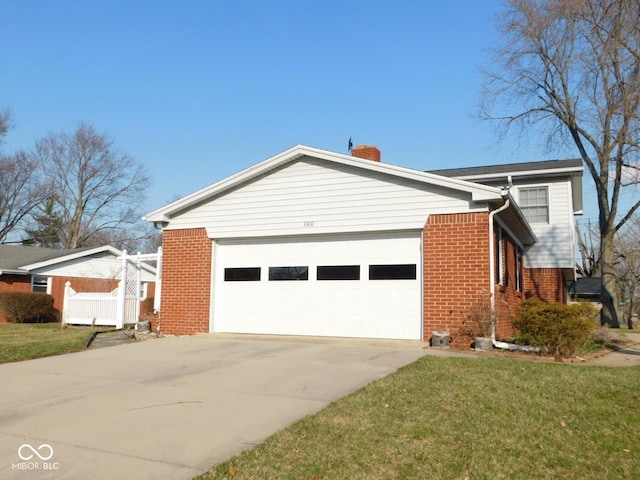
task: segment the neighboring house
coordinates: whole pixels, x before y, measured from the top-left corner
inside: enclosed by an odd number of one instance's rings
[[[0,245],[0,292],[16,291],[23,292],[41,292],[51,294],[54,299],[54,307],[61,312],[64,306],[64,290],[66,282],[70,282],[76,292],[110,292],[117,287],[122,269],[122,252],[111,246],[66,250],[6,245]],[[146,296],[153,296],[155,283],[155,268],[145,263],[141,263],[142,299]],[[0,322],[7,321],[0,314]]]
[[[602,280],[601,277],[592,277],[584,278],[582,277],[575,280],[567,282],[567,290],[569,298],[569,303],[575,303],[586,302],[592,305],[599,315],[602,308],[601,297]]]
[[[146,215],[145,219],[163,228],[162,304],[160,314],[160,330],[167,333],[223,332],[429,340],[433,332],[446,330],[457,336],[472,305],[482,300],[492,301],[500,315],[497,327],[498,338],[511,334],[510,316],[522,298],[530,293],[551,300],[563,301],[563,280],[572,278],[573,229],[563,236],[554,229],[558,218],[568,225],[581,200],[572,180],[583,171],[575,167],[556,178],[551,167],[534,183],[552,190],[547,207],[555,243],[552,257],[545,256],[548,228],[538,229],[518,204],[518,191],[509,188],[506,179],[490,185],[380,163],[380,152],[376,147],[357,146],[350,156],[304,146],[297,146]],[[556,205],[556,183],[564,186],[563,205]],[[544,214],[541,202],[529,206],[540,207],[539,216]],[[514,183],[519,166],[512,165]]]

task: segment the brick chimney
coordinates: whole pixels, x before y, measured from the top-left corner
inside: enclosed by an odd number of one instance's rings
[[[352,149],[352,156],[377,162],[381,162],[381,152],[377,147],[373,146],[362,145],[358,145]]]

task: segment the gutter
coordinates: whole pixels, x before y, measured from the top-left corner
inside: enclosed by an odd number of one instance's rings
[[[495,310],[495,254],[494,227],[494,216],[510,207],[509,190],[502,190],[502,196],[506,202],[500,207],[490,212],[489,217],[489,227],[490,269],[490,302],[492,311]],[[506,342],[497,341],[495,333],[495,324],[493,324],[491,335],[492,343],[495,348],[504,349],[514,351],[539,352],[540,348],[536,346],[527,346],[514,344]]]
[[[492,312],[495,308],[495,252],[494,229],[494,216],[510,207],[510,200],[508,194],[508,190],[503,190],[501,194],[505,202],[502,206],[494,210],[489,213],[489,234],[490,280],[490,301]],[[492,339],[495,343],[495,326],[492,329]]]

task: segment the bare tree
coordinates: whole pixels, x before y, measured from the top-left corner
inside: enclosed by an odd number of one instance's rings
[[[23,152],[6,156],[0,154],[0,242],[5,241],[10,233],[17,229],[20,224],[41,201],[44,193],[43,187],[39,184],[36,175],[38,168],[38,162]]]
[[[12,125],[12,117],[11,110],[7,108],[2,108],[4,109],[0,109],[0,143],[2,139],[7,133]]]
[[[41,200],[45,191],[38,182],[36,174],[38,167],[37,161],[22,151],[12,154],[5,154],[0,150],[0,242],[4,242],[9,234],[16,230],[21,223]],[[0,113],[0,142],[12,126],[12,116],[10,110],[4,108]]]
[[[153,226],[147,222],[140,222],[126,229],[104,231],[96,233],[93,239],[93,243],[103,245],[108,244],[132,254],[139,253],[154,253],[161,244],[161,232],[153,228]]]
[[[141,204],[150,181],[142,166],[127,154],[119,150],[109,136],[97,132],[93,126],[82,123],[72,134],[62,133],[52,133],[36,142],[36,156],[42,162],[44,175],[50,179],[63,226],[60,237],[63,248],[73,248],[96,245],[106,238],[127,237],[126,232],[142,222],[137,207]]]
[[[628,207],[621,205],[621,190],[626,184],[633,182],[639,169],[640,86],[640,3],[636,0],[508,0],[498,26],[504,39],[496,53],[496,69],[487,75],[484,117],[499,121],[505,132],[516,126],[524,130],[538,129],[546,135],[550,145],[572,143],[584,162],[596,188],[599,213],[603,307],[602,322],[611,326],[619,326],[616,309],[616,292],[614,262],[614,236],[640,207],[640,202],[636,197]]]
[[[589,221],[583,230],[576,223],[576,236],[582,262],[576,265],[577,273],[581,276],[587,278],[600,276],[600,251],[598,235],[598,229]]]

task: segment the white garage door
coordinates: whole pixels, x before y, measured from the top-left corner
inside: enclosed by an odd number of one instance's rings
[[[421,272],[421,236],[419,231],[399,234],[318,237],[301,239],[275,239],[235,241],[218,241],[214,246],[214,279],[212,331],[221,332],[402,339],[422,339]]]

